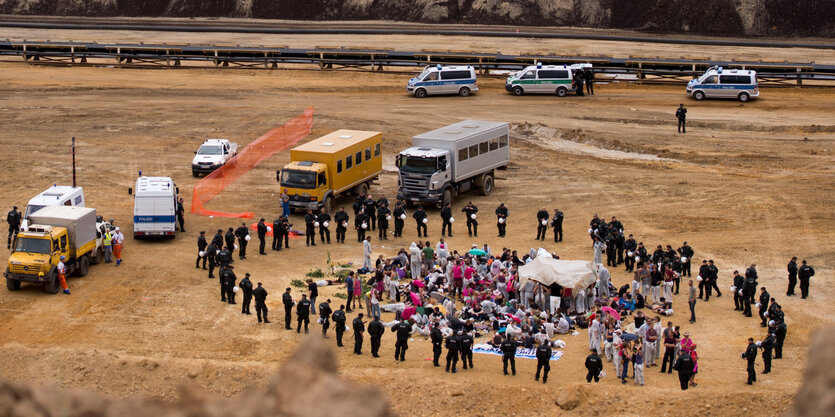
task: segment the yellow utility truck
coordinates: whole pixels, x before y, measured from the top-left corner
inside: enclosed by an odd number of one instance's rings
[[[47,206],[29,216],[30,222],[28,230],[20,232],[16,237],[5,275],[7,286],[10,291],[19,290],[22,281],[42,284],[45,292],[52,294],[59,292],[60,288],[57,271],[61,256],[65,257],[64,263],[67,268],[67,273],[82,277],[87,275],[90,263],[98,260],[99,233],[97,233],[97,221],[96,210],[92,208],[65,206]]]
[[[291,209],[312,210],[317,211],[323,206],[328,213],[333,213],[335,199],[344,193],[367,194],[370,184],[382,173],[382,134],[378,132],[347,130],[339,130],[292,149],[290,153],[291,162],[278,171],[276,175],[283,193],[288,195]]]

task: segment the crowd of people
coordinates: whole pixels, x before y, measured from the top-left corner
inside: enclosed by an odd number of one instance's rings
[[[363,243],[363,266],[340,282],[308,279],[307,292],[297,297],[289,287],[282,295],[286,330],[290,330],[295,316],[297,333],[308,332],[311,317],[316,318],[326,338],[332,321],[337,345],[342,348],[344,333],[350,329],[356,355],[363,355],[363,342],[367,332],[373,357],[379,357],[382,336],[387,328],[396,334],[395,359],[404,361],[410,338],[422,336],[432,341],[434,366],[442,366],[441,355],[446,347],[446,371],[457,372],[459,359],[465,369],[471,368],[474,339],[480,338],[503,353],[503,373],[515,375],[515,352],[518,347],[536,349],[538,364],[536,378],[546,383],[552,349],[565,346],[555,337],[588,328],[590,354],[586,359],[587,381],[598,381],[604,370],[604,359],[613,364],[615,375],[625,384],[631,370],[636,384],[644,385],[644,367],[655,367],[661,357],[661,374],[677,370],[682,389],[696,386],[699,369],[697,348],[689,334],[663,318],[674,314],[673,296],[679,293],[682,277],[688,277],[687,292],[691,323],[695,322],[695,302],[722,295],[717,283],[719,271],[712,260],[703,260],[694,284],[690,267],[695,251],[685,242],[679,247],[657,245],[651,254],[632,234],[624,235],[624,225],[614,216],[609,223],[594,215],[588,228],[593,249],[592,256],[598,268],[597,280],[586,288],[576,289],[519,280],[518,269],[539,256],[534,248],[523,255],[508,247],[495,251],[487,244],[460,251],[450,247],[444,237],[452,235],[453,218],[448,205],[441,210],[443,236],[434,244],[419,240],[390,257],[380,255],[372,261],[371,238],[363,232],[378,230],[380,239],[388,239],[388,202],[382,197],[376,200],[361,197],[354,203],[356,238]],[[225,235],[220,229],[209,244],[201,231],[197,268],[208,260],[209,277],[213,277],[214,264],[220,267],[221,300],[234,304],[236,292],[243,292],[242,314],[249,314],[249,304],[254,297],[259,322],[267,323],[266,291],[260,282],[254,289],[248,275],[236,285],[232,255],[236,247],[244,260],[248,229],[244,224],[236,230],[229,228]],[[780,306],[763,288],[759,303],[760,317],[769,331],[758,347],[770,370],[771,350],[780,358],[787,328]],[[736,272],[732,289],[736,308],[749,317],[757,276],[754,264],[741,277]],[[554,229],[555,242],[562,241],[563,212],[554,209],[553,218],[544,207],[537,214],[537,240],[543,240],[548,224]],[[319,242],[329,244],[328,215],[321,217],[308,212],[305,217],[307,245],[315,245],[315,228],[319,228]],[[318,287],[325,285],[344,285],[346,302],[337,308],[329,298],[317,305]],[[632,282],[615,288],[607,268],[622,266],[634,275]],[[461,210],[466,215],[469,235],[478,236],[477,207],[470,202]],[[338,222],[336,242],[344,242],[348,216],[341,207],[333,219]],[[395,237],[402,237],[406,205],[399,201],[395,208]],[[498,236],[505,236],[509,210],[503,204],[496,209]],[[426,236],[426,213],[418,207],[413,215],[419,237]],[[291,226],[283,215],[276,227],[279,249]],[[261,219],[256,227],[260,239],[270,230]],[[815,272],[796,268],[804,281]],[[394,313],[393,319],[383,322],[382,312]],[[361,309],[349,324],[348,314]]]

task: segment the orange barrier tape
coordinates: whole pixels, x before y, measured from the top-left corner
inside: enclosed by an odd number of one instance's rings
[[[245,147],[239,154],[224,165],[199,181],[194,187],[191,208],[191,213],[206,216],[212,216],[234,218],[254,218],[254,212],[236,213],[230,213],[214,211],[204,209],[204,204],[213,199],[230,184],[235,181],[267,158],[295,144],[310,133],[313,122],[313,106],[305,110],[304,114],[295,117],[281,126],[266,133]]]

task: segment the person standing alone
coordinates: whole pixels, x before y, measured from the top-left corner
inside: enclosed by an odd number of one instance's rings
[[[683,102],[676,111],[675,115],[678,120],[678,133],[686,133],[685,125],[687,109],[685,107]]]
[[[7,222],[9,225],[7,243],[7,249],[10,249],[13,240],[17,235],[20,228],[21,220],[21,215],[17,206],[13,206],[13,208],[7,215]]]

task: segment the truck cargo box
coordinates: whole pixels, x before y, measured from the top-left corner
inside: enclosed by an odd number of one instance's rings
[[[46,206],[30,216],[31,224],[36,225],[45,225],[65,227],[68,231],[69,242],[73,249],[79,248],[84,245],[96,239],[96,210],[92,208],[65,206]]]

